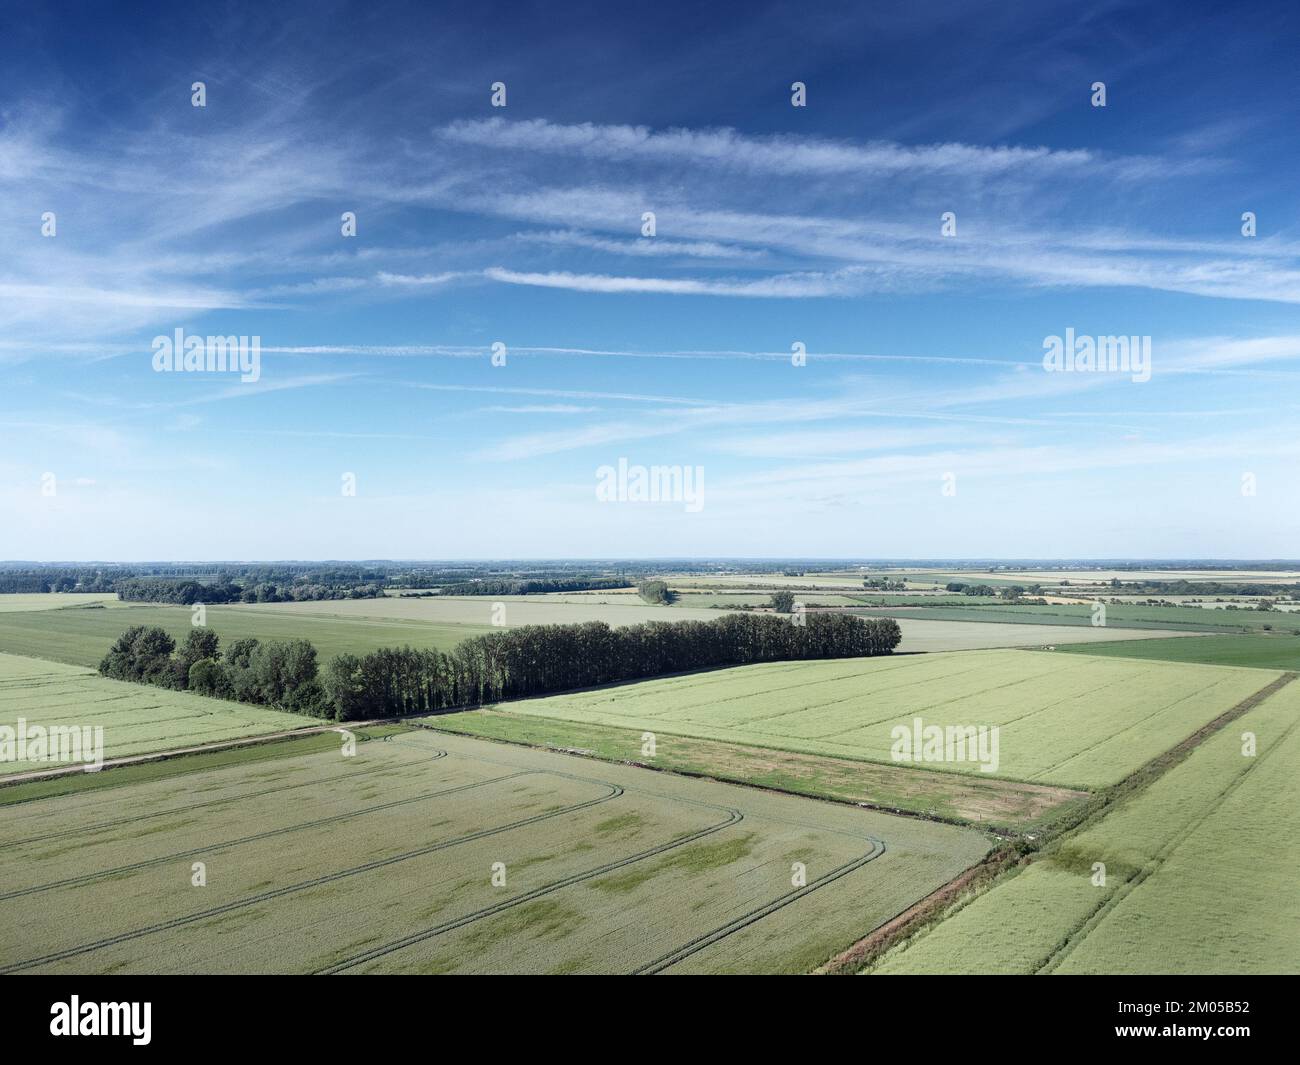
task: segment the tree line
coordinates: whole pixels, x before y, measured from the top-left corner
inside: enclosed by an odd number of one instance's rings
[[[169,689],[263,705],[287,711],[332,718],[332,704],[320,680],[316,649],[308,640],[269,641],[247,638],[235,641],[223,656],[218,635],[207,627],[194,627],[180,646],[164,629],[156,626],[134,626],[116,640],[98,668],[101,674],[115,679],[152,684]]]
[[[633,583],[628,579],[612,577],[572,577],[568,578],[528,578],[479,580],[449,583],[434,590],[411,593],[410,597],[487,595],[502,596],[630,588]]]
[[[108,593],[113,591],[115,583],[123,575],[122,571],[80,567],[40,567],[31,569],[9,568],[0,568],[0,594],[73,592]]]
[[[295,581],[278,583],[269,581],[239,583],[222,579],[212,583],[151,577],[139,577],[116,581],[114,588],[120,600],[182,605],[244,603],[268,603],[344,599],[375,598],[385,594],[382,582],[371,583]]]
[[[806,615],[796,623],[785,617],[735,614],[705,622],[652,622],[615,629],[602,622],[566,625],[525,626],[469,638],[448,652],[429,649],[383,648],[364,655],[340,654],[319,670],[315,648],[306,640],[278,641],[238,640],[223,658],[217,635],[207,628],[193,629],[180,647],[161,627],[136,626],[117,639],[99,667],[105,676],[242,701],[342,721],[423,713],[692,670],[775,660],[862,657],[892,653],[902,636],[894,619],[831,614]]]

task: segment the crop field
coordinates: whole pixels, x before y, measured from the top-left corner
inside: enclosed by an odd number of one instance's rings
[[[1018,831],[1032,831],[1041,820],[1058,815],[1065,806],[1087,798],[1087,793],[1050,786],[951,773],[939,774],[908,766],[888,765],[665,734],[658,735],[653,756],[646,753],[641,730],[476,708],[426,719],[429,728],[581,754],[609,761],[648,764],[655,768],[811,796],[946,819],[972,822],[987,830],[1007,826]]]
[[[990,844],[980,833],[956,827],[415,729],[388,739],[358,742],[353,758],[322,750],[186,773],[182,789],[172,777],[0,806],[0,972],[85,973],[301,972],[306,973],[438,972],[692,973],[806,971],[981,859]]]
[[[0,653],[0,724],[16,728],[20,717],[31,726],[103,727],[104,758],[122,757],[176,747],[221,741],[305,727],[319,722],[304,717],[242,704],[107,679],[82,668]],[[0,774],[37,771],[55,766],[34,762],[0,763]]]
[[[575,623],[600,619],[614,626],[649,621],[716,620],[723,612],[712,608],[658,607],[642,603],[561,602],[532,597],[384,598],[273,604],[208,606],[206,621],[227,648],[236,638],[255,637],[264,640],[308,639],[315,645],[322,662],[344,652],[363,654],[381,647],[408,646],[449,650],[464,639],[491,631],[494,603],[504,603],[506,625]],[[39,658],[96,668],[113,641],[132,625],[159,625],[180,642],[191,628],[191,608],[183,606],[122,604],[115,602],[43,610],[0,610],[0,652]],[[1124,634],[1103,628],[903,620],[902,652],[953,650],[1122,639]],[[17,599],[35,599],[39,596],[13,596]]]
[[[1300,896],[1295,889],[1295,840],[1300,833],[1300,684],[1291,683],[1200,745],[1191,756],[1090,827],[972,901],[911,942],[888,955],[872,970],[879,973],[1267,973],[1300,973]],[[1255,735],[1256,754],[1244,753],[1243,733]],[[1095,863],[1105,863],[1105,884],[1095,883]]]
[[[1132,632],[1101,627],[1065,626],[972,621],[917,620],[907,610],[894,612],[880,611],[881,615],[895,617],[903,636],[896,653],[934,652],[1004,648],[1054,646],[1068,643],[1088,646],[1131,638]],[[1144,635],[1154,640],[1189,635],[1181,632],[1151,630]]]
[[[655,621],[716,620],[724,611],[707,607],[693,608],[689,605],[653,606],[638,602],[566,602],[539,596],[517,597],[404,598],[271,604],[237,609],[262,615],[290,619],[333,620],[336,625],[351,619],[425,624],[440,623],[446,631],[454,632],[453,626],[465,626],[464,636],[475,634],[491,621],[494,603],[504,603],[506,625],[577,623],[596,620],[615,626]],[[1127,633],[1099,627],[993,624],[964,621],[926,621],[903,617],[898,620],[903,634],[899,652],[938,651],[1126,639]],[[1178,635],[1152,632],[1152,636]],[[304,631],[303,638],[314,639]]]
[[[1205,610],[1198,606],[1179,606],[1165,607],[1127,603],[1123,604],[1106,604],[1106,625],[1097,628],[1132,629],[1160,629],[1210,632],[1262,631],[1268,628],[1300,630],[1300,621],[1280,612],[1245,610],[1233,611]],[[900,618],[1033,625],[1092,627],[1092,606],[1088,604],[1058,604],[1045,605],[942,607],[919,605],[915,607],[867,608],[852,612],[873,615],[885,614]]]
[[[925,725],[999,727],[999,762],[992,776],[1089,789],[1113,783],[1273,681],[1275,674],[1259,670],[1006,650],[904,657],[758,664],[562,695],[514,701],[500,707],[507,711],[810,753],[891,763],[891,730],[921,717]],[[925,768],[948,772],[982,773],[977,761],[925,761]]]
[[[905,576],[910,581],[942,583],[953,581],[995,585],[1040,584],[1046,587],[1056,587],[1064,581],[1072,585],[1108,585],[1113,579],[1123,582],[1172,581],[1237,583],[1266,582],[1271,584],[1300,583],[1300,574],[1292,570],[1180,569],[1087,569],[1065,570],[1038,569],[989,571],[971,570],[919,571],[902,568],[885,575]]]
[[[817,573],[810,572],[799,576],[791,576],[779,573],[764,573],[670,576],[666,578],[672,588],[730,589],[751,588],[823,588],[827,590],[854,591],[863,589],[864,574],[843,572]]]
[[[464,639],[489,630],[487,624],[454,624],[298,613],[255,606],[208,606],[206,624],[218,634],[224,648],[239,638],[254,637],[264,640],[309,639],[316,647],[322,662],[343,652],[365,653],[383,646],[434,647],[447,650]],[[92,668],[97,667],[114,640],[133,625],[158,625],[180,642],[191,629],[191,608],[183,606],[125,605],[115,608],[75,608],[27,612],[0,612],[0,653],[32,656]]]
[[[1285,636],[1238,634],[1222,636],[1198,635],[1179,640],[1127,640],[1096,645],[1060,646],[1059,650],[1086,654],[1151,660],[1244,666],[1279,670],[1300,670],[1300,638]]]
[[[95,604],[106,606],[120,604],[115,593],[9,593],[0,595],[0,612],[49,610]]]
[[[508,626],[543,624],[568,624],[603,621],[612,626],[630,625],[649,621],[716,620],[722,612],[714,609],[651,605],[634,596],[604,596],[603,601],[582,599],[571,593],[563,600],[541,596],[385,597],[372,599],[312,601],[251,606],[243,609],[260,613],[290,617],[381,620],[472,627],[478,632],[492,624],[495,604],[504,604],[503,623]]]

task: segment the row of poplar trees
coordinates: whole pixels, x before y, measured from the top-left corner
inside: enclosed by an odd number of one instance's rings
[[[711,621],[652,622],[613,629],[602,621],[573,625],[525,626],[470,638],[449,652],[426,649],[381,649],[365,655],[340,654],[327,665],[322,678],[339,720],[401,716],[705,668],[778,660],[876,656],[891,653],[902,636],[895,620],[828,614],[807,614],[796,620],[768,615],[731,614]]]

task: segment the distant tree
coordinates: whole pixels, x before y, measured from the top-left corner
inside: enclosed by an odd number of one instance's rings
[[[637,590],[642,599],[649,603],[657,605],[666,605],[672,602],[672,594],[667,583],[662,580],[642,580],[637,585]]]
[[[778,591],[771,594],[771,605],[773,610],[778,613],[787,614],[792,612],[794,605],[794,594],[789,591]]]

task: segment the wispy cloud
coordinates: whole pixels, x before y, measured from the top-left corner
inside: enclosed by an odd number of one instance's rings
[[[509,284],[564,289],[581,292],[616,294],[637,293],[791,299],[849,295],[862,290],[863,269],[849,268],[830,273],[814,272],[771,276],[750,280],[724,280],[618,276],[597,274],[577,274],[564,271],[524,272],[494,266],[484,272],[492,280]]]
[[[645,126],[581,124],[563,125],[539,119],[512,122],[499,118],[453,122],[438,132],[445,142],[511,151],[553,152],[628,163],[683,162],[717,168],[780,175],[854,175],[890,176],[906,173],[1000,176],[1015,170],[1071,171],[1094,165],[1098,158],[1095,152],[1084,150],[1057,151],[1045,147],[983,146],[954,143],[913,146],[881,141],[862,144],[804,136],[783,135],[749,136],[730,128],[654,130]],[[1149,173],[1151,162],[1134,159],[1120,165]]]

